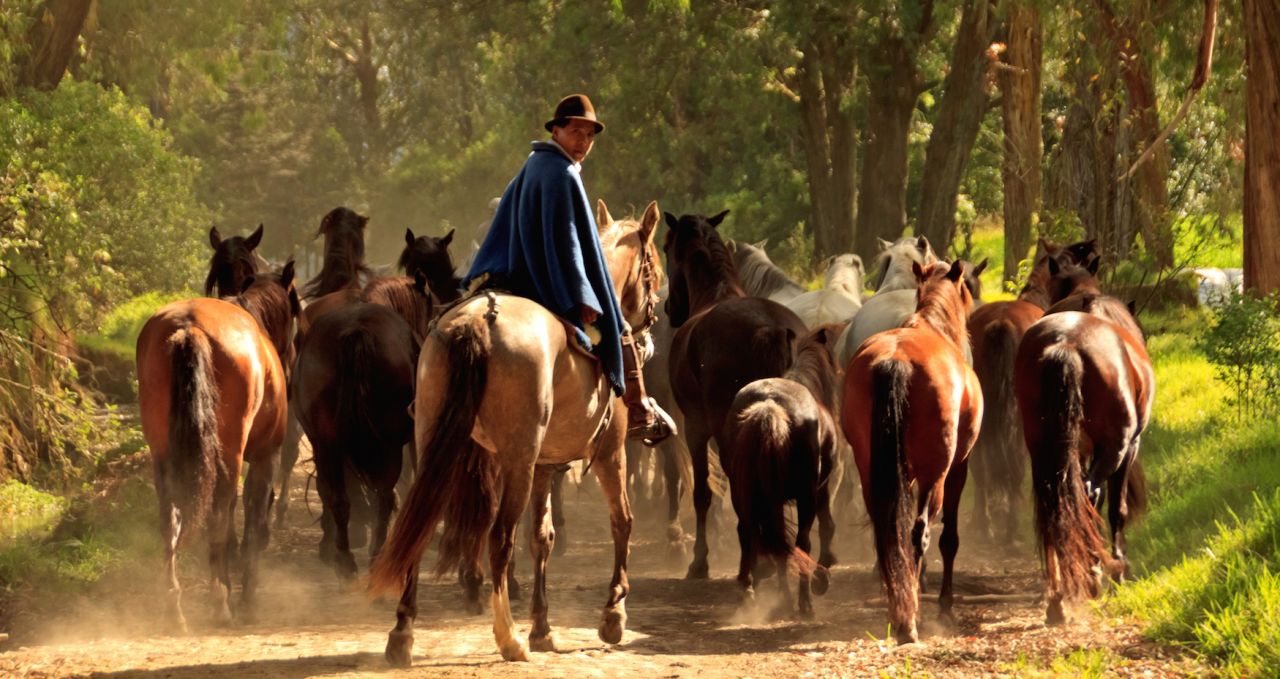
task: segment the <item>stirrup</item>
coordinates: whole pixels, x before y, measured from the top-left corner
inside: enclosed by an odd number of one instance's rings
[[[673,419],[651,398],[647,398],[648,407],[646,420],[638,424],[629,424],[626,432],[627,438],[638,438],[647,446],[652,447],[678,432]]]

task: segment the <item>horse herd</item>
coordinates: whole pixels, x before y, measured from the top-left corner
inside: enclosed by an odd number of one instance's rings
[[[1124,577],[1124,522],[1146,502],[1137,445],[1148,420],[1155,380],[1133,310],[1100,291],[1095,277],[1100,259],[1093,240],[1061,247],[1040,240],[1026,286],[1015,301],[981,304],[978,277],[986,263],[940,262],[924,237],[881,243],[876,294],[862,301],[863,264],[854,254],[831,258],[823,289],[807,292],[770,263],[762,247],[724,240],[716,230],[728,214],[673,216],[651,202],[640,218],[615,220],[600,201],[596,224],[624,318],[650,351],[644,369],[651,393],[678,417],[681,432],[659,448],[668,487],[670,541],[679,543],[679,485],[691,482],[697,524],[689,578],[708,578],[706,519],[712,501],[710,444],[713,440],[738,520],[741,559],[737,578],[748,606],[760,581],[774,574],[785,596],[789,571],[799,574],[799,615],[812,616],[811,593],[825,593],[834,561],[832,499],[843,483],[845,459],[856,462],[896,641],[914,642],[932,520],[941,513],[942,615],[950,618],[959,503],[971,458],[981,482],[978,510],[1010,535],[1017,524],[1018,486],[1030,459],[1036,521],[1046,573],[1047,623],[1064,621],[1063,600],[1097,593],[1105,576]],[[599,628],[600,639],[617,644],[625,632],[631,511],[624,403],[612,395],[593,356],[575,346],[561,320],[530,300],[491,290],[463,297],[448,251],[453,232],[440,239],[407,232],[399,276],[377,275],[364,264],[365,217],[338,207],[320,223],[326,249],[321,271],[298,292],[292,259],[276,273],[255,252],[263,232],[223,239],[214,228],[206,297],[175,302],[158,310],[138,337],[137,362],[143,429],[153,457],[172,617],[184,630],[176,551],[199,528],[208,540],[215,619],[232,619],[230,562],[238,549],[244,564],[239,616],[252,617],[258,561],[268,539],[272,503],[282,520],[300,432],[310,439],[324,513],[321,551],[344,581],[354,580],[351,491],[367,488],[376,511],[366,591],[401,595],[384,655],[396,667],[411,664],[420,560],[439,532],[436,573],[458,572],[472,610],[481,610],[482,558],[488,552],[495,641],[505,660],[554,649],[548,614],[546,567],[557,537],[552,498],[559,468],[579,459],[594,473],[609,507],[615,561]],[[527,645],[516,637],[510,601],[517,524],[531,509],[532,625]],[[244,464],[244,540],[238,545],[232,521]],[[1105,499],[1110,527],[1109,548],[1098,518]],[[809,534],[816,520],[821,544],[815,560]],[[665,220],[664,263],[654,238]],[[794,502],[794,525],[784,510]]]

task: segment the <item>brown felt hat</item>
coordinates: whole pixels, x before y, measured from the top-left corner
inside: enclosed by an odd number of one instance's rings
[[[554,117],[545,123],[544,127],[549,132],[556,126],[562,126],[575,119],[588,121],[594,124],[596,133],[603,131],[604,125],[598,120],[593,106],[589,98],[584,94],[572,94],[562,99],[556,107]]]

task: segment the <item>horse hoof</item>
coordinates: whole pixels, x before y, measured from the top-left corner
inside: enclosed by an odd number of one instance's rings
[[[815,614],[812,606],[801,607],[796,614],[796,619],[803,621],[811,621],[815,619]]]
[[[820,566],[815,572],[811,581],[811,588],[813,593],[820,596],[826,594],[829,588],[830,581],[829,570]]]
[[[686,579],[705,579],[709,578],[709,566],[705,560],[696,561],[689,566],[686,576]]]
[[[401,632],[393,630],[389,634],[384,656],[390,665],[397,668],[406,668],[411,666],[412,656],[413,636],[411,632]]]
[[[619,606],[617,608],[606,610],[600,627],[598,631],[599,638],[606,643],[611,644],[616,644],[620,643],[622,639],[627,617],[625,611]]]
[[[896,626],[894,634],[896,643],[900,645],[918,643],[918,634],[915,624],[907,626]]]
[[[666,531],[668,543],[675,544],[681,544],[684,540],[684,533],[681,527],[678,523],[668,524]]]
[[[557,530],[552,550],[552,555],[557,556],[562,556],[567,550],[568,543],[563,528]]]
[[[524,645],[514,639],[500,646],[500,652],[504,660],[511,662],[527,662],[528,658],[527,651]]]
[[[354,557],[348,552],[337,554],[335,562],[335,568],[340,584],[344,586],[350,585],[355,579],[358,571]]]
[[[555,652],[557,649],[553,638],[549,635],[542,637],[530,637],[528,643],[530,651],[541,652]]]
[[[1061,602],[1052,602],[1047,606],[1046,619],[1046,626],[1057,626],[1066,623],[1066,617]]]
[[[465,602],[465,607],[468,614],[475,615],[482,615],[484,612],[484,606],[479,601],[473,600],[469,600]]]
[[[510,601],[517,601],[522,600],[522,591],[518,582],[514,577],[508,578],[508,597]]]

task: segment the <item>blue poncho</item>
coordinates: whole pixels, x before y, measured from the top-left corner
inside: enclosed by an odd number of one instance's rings
[[[596,224],[576,166],[556,145],[546,142],[533,142],[533,150],[519,174],[508,184],[482,244],[465,279],[464,286],[484,273],[498,276],[510,292],[533,299],[576,328],[576,340],[600,359],[605,375],[616,394],[622,395],[624,388],[620,339],[623,328],[622,316],[600,244]],[[583,328],[579,307],[587,306],[600,314],[595,324],[602,338],[594,348]]]

